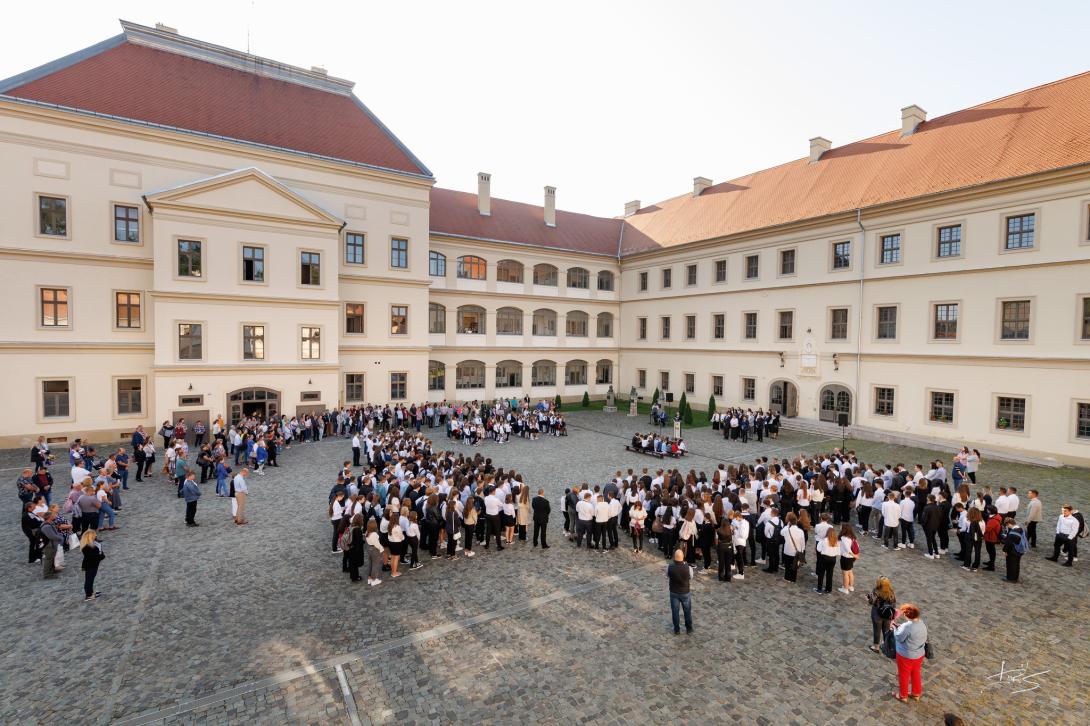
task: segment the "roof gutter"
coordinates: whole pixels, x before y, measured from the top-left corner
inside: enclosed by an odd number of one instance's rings
[[[852,422],[859,422],[861,390],[861,360],[863,333],[863,316],[865,265],[866,231],[861,218],[862,208],[856,208],[856,223],[860,231],[857,312],[855,382],[855,394],[853,398],[853,407]]]

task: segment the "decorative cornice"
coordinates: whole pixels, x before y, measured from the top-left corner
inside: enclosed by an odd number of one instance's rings
[[[83,265],[88,264],[101,266],[153,268],[153,258],[149,258],[79,252],[73,252],[71,248],[59,250],[50,250],[0,246],[0,258],[27,259],[45,260],[65,262],[77,262]]]
[[[160,300],[182,302],[218,302],[243,305],[258,303],[262,304],[301,307],[337,308],[341,305],[340,300],[329,300],[255,295],[224,293],[210,293],[160,290],[149,290],[147,294],[151,297]]]
[[[0,341],[0,350],[14,352],[37,353],[54,353],[60,351],[75,351],[93,353],[135,352],[154,352],[154,342],[124,341],[97,341]]]
[[[341,369],[340,365],[324,363],[312,364],[255,364],[251,363],[237,364],[202,363],[198,365],[182,364],[158,364],[151,366],[151,370],[161,375],[180,374],[189,374],[235,372],[245,372],[254,374],[276,372],[339,373]]]

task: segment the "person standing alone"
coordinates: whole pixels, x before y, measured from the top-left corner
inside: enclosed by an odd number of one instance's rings
[[[693,570],[684,560],[684,553],[679,549],[674,552],[672,563],[667,568],[667,576],[669,584],[671,614],[674,634],[680,634],[679,608],[683,609],[686,631],[690,635],[693,631],[690,588]]]
[[[247,468],[243,468],[233,479],[234,498],[237,504],[234,520],[236,525],[244,525],[249,523],[245,516],[245,509],[248,493],[246,478],[250,472]]]
[[[544,495],[544,489],[540,487],[537,495],[533,498],[531,505],[533,516],[533,546],[537,548],[540,534],[541,549],[549,549],[546,539],[548,522],[551,510],[551,506],[548,500]]]
[[[186,504],[185,523],[187,527],[196,527],[200,525],[195,522],[195,516],[198,499],[202,495],[195,479],[195,474],[191,472],[186,475],[181,486],[181,495],[184,499]]]

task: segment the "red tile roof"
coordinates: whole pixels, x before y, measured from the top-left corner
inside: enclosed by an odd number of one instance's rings
[[[431,175],[353,96],[331,92],[129,42],[125,42],[7,91],[7,95],[277,147],[426,176]]]
[[[560,210],[556,211],[556,227],[549,227],[544,224],[543,207],[495,198],[491,199],[491,217],[479,214],[476,194],[434,187],[431,191],[430,228],[433,234],[448,234],[473,238],[514,242],[571,251],[616,256],[622,225],[622,220],[598,217]]]
[[[1090,162],[1090,73],[1084,73],[924,122],[910,135],[902,138],[898,130],[829,150],[815,164],[804,158],[712,186],[695,198],[689,193],[650,206],[627,218],[622,255],[761,229],[887,203],[1009,179]]]

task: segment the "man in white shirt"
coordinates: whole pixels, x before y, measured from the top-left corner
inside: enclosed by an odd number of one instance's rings
[[[487,525],[484,548],[489,550],[489,540],[494,534],[497,546],[497,551],[502,551],[504,548],[501,541],[502,524],[500,514],[502,507],[502,503],[495,493],[495,489],[490,489],[484,499],[486,521]]]
[[[72,482],[76,484],[80,484],[85,480],[90,477],[90,471],[83,466],[83,459],[78,457],[71,469],[71,474]]]
[[[576,538],[577,547],[582,547],[584,538],[587,538],[588,549],[592,549],[590,534],[595,513],[595,509],[594,505],[591,501],[591,494],[587,491],[583,491],[582,496],[576,504],[576,513],[577,517],[575,522]]]
[[[599,496],[594,505],[593,536],[593,547],[602,551],[609,548],[607,528],[610,516],[610,508],[609,504],[604,497]]]
[[[1020,506],[1020,500],[1017,494],[1017,487],[1010,487],[1008,490],[1007,504],[1008,514],[1012,518],[1017,516],[1017,513]]]
[[[618,527],[619,520],[623,507],[620,500],[615,493],[610,492],[608,504],[610,516],[608,526],[610,549],[615,549],[619,546]]]
[[[248,492],[246,478],[249,474],[248,468],[242,468],[233,480],[234,498],[236,505],[234,515],[234,521],[236,525],[244,525],[249,523],[245,516],[245,508]]]
[[[883,503],[881,509],[883,525],[883,547],[889,548],[891,538],[895,548],[899,548],[898,539],[901,508],[897,501],[897,496],[896,492],[888,492],[886,500]]]
[[[903,498],[900,502],[900,533],[901,541],[896,548],[904,549],[907,543],[907,548],[914,548],[914,526],[915,504],[913,497],[913,488],[907,485],[904,489],[904,494]]]
[[[1010,511],[1009,503],[1008,490],[1004,487],[999,487],[999,495],[995,498],[994,503],[1001,522],[1007,517]]]
[[[1074,541],[1079,529],[1079,522],[1073,515],[1072,505],[1064,505],[1060,516],[1057,521],[1053,556],[1045,558],[1056,563],[1062,550],[1067,552],[1067,559],[1062,566],[1073,567]]]

